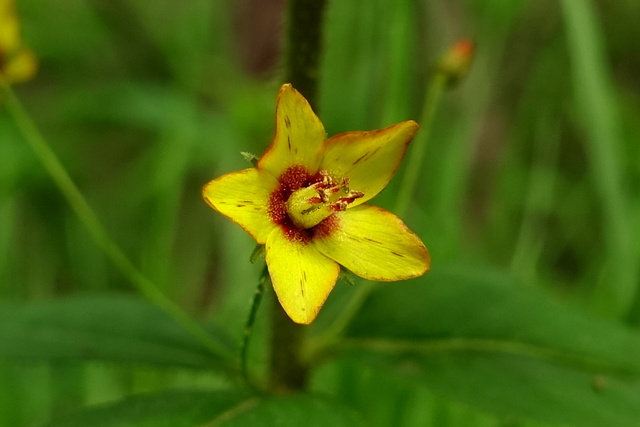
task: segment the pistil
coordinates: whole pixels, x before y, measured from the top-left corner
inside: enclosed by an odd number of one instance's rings
[[[306,187],[301,188],[293,192],[286,203],[287,214],[295,226],[300,228],[307,229],[312,228],[331,215],[336,212],[346,210],[349,204],[358,198],[363,197],[364,193],[357,191],[352,191],[349,187],[349,181],[347,177],[342,177],[335,181],[327,172],[322,170],[319,173],[323,179]]]

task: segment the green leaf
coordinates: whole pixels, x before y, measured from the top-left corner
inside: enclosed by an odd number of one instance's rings
[[[118,362],[128,362],[158,364],[197,368],[220,367],[223,361],[182,330],[175,322],[159,309],[138,298],[121,294],[91,294],[21,305],[0,304],[0,357],[24,359],[94,359]],[[221,331],[210,328],[213,338],[218,340],[223,348],[232,348],[229,339]]]
[[[224,417],[226,413],[231,413],[242,410],[246,406],[252,406],[254,398],[247,394],[237,391],[212,392],[208,391],[171,391],[154,394],[133,396],[118,402],[111,404],[88,408],[83,412],[49,423],[46,427],[84,427],[88,426],[97,427],[187,427],[203,425],[216,417]]]
[[[290,396],[268,397],[257,400],[254,406],[226,420],[216,420],[206,426],[226,426],[230,427],[253,426],[263,426],[267,427],[279,425],[313,427],[362,426],[362,418],[349,408],[321,397],[306,395],[292,395]]]
[[[452,267],[428,273],[425,279],[381,286],[369,298],[349,329],[346,345],[361,358],[366,357],[372,363],[391,364],[397,372],[409,375],[436,391],[458,400],[501,414],[529,417],[547,421],[567,423],[583,426],[627,425],[640,419],[640,338],[620,324],[598,319],[550,300],[535,289],[523,288],[502,275]]]
[[[256,396],[237,390],[228,391],[171,391],[148,395],[135,396],[113,404],[94,408],[67,418],[49,423],[46,427],[206,427],[273,426],[277,425],[315,427],[362,426],[361,418],[349,409],[319,397],[304,395],[295,395],[283,397],[268,397]]]

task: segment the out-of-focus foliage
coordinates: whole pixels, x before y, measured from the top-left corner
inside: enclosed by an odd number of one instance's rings
[[[164,317],[134,297],[100,297],[114,292],[134,294],[130,284],[108,261],[76,219],[0,104],[0,425],[23,427],[58,418],[60,425],[82,425],[112,411],[124,425],[152,425],[158,410],[165,409],[167,426],[192,425],[212,420],[231,408],[249,411],[221,425],[255,425],[307,413],[329,413],[325,425],[352,425],[361,418],[371,426],[436,426],[631,425],[640,423],[639,338],[640,181],[640,26],[640,3],[635,0],[492,0],[358,0],[328,2],[319,113],[330,135],[345,131],[381,128],[402,120],[419,118],[432,68],[444,50],[461,37],[474,37],[478,48],[468,78],[445,94],[433,124],[418,187],[404,221],[424,240],[432,255],[433,272],[418,280],[378,286],[350,328],[345,343],[320,359],[312,377],[310,394],[281,400],[237,391],[218,363]],[[211,326],[217,337],[234,349],[240,339],[261,268],[247,262],[255,244],[243,231],[209,209],[200,197],[201,185],[218,175],[248,166],[239,152],[262,153],[272,136],[275,95],[281,83],[281,41],[285,2],[196,0],[189,1],[99,0],[58,1],[18,0],[23,38],[40,60],[38,77],[15,88],[47,139],[114,238],[144,274],[187,311]],[[322,338],[355,289],[340,281],[311,331]],[[267,310],[260,309],[252,341],[250,367],[260,379],[266,365]],[[392,210],[404,168],[376,201]],[[110,405],[78,417],[65,418],[91,404]],[[164,393],[112,403],[137,392]],[[180,412],[185,399],[194,403]]]

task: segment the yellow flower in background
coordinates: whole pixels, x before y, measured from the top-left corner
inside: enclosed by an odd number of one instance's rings
[[[0,78],[9,83],[23,82],[34,76],[37,68],[37,61],[35,55],[26,47],[22,43],[20,36],[20,25],[13,0],[0,0]]]
[[[406,227],[400,219],[388,211],[365,203],[383,190],[395,172],[419,126],[414,121],[406,121],[381,130],[343,133],[326,140],[324,127],[304,97],[288,83],[280,89],[276,107],[276,131],[271,144],[255,167],[227,174],[204,185],[203,196],[209,205],[238,224],[260,244],[266,244],[266,261],[275,291],[282,306],[291,319],[297,323],[308,324],[314,320],[337,280],[342,265],[364,279],[379,281],[392,281],[416,277],[425,273],[430,265],[429,255],[422,241]]]

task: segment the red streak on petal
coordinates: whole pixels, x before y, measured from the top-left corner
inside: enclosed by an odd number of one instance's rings
[[[313,228],[313,238],[324,238],[329,236],[332,232],[338,228],[340,224],[340,220],[337,215],[333,214],[326,218]]]
[[[348,204],[350,204],[358,197],[341,197],[343,198],[338,198],[339,203],[340,202],[344,202]]]

